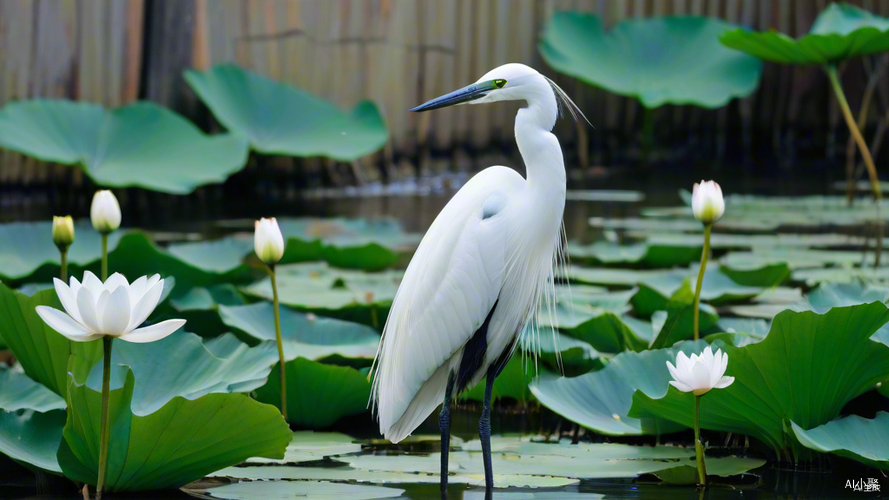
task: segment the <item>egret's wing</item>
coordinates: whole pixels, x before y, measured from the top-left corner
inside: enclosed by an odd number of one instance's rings
[[[392,305],[384,331],[375,371],[374,394],[382,433],[392,439],[389,429],[400,419],[426,382],[464,345],[482,324],[498,298],[506,265],[507,225],[498,215],[508,202],[510,187],[516,185],[513,177],[522,178],[513,171],[503,172],[499,169],[487,176],[482,176],[488,169],[468,182],[440,213],[424,237],[407,270]],[[441,401],[434,401],[432,407],[422,409],[419,424]],[[496,174],[507,178],[488,179]]]

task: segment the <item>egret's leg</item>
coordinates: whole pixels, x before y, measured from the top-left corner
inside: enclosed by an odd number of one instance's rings
[[[448,466],[448,460],[450,437],[450,406],[455,378],[453,370],[449,376],[444,399],[439,419],[439,424],[441,432],[441,466],[440,489],[442,500],[447,500]]]
[[[496,372],[490,369],[487,374],[482,414],[479,423],[479,433],[483,455],[486,491],[485,496],[485,500],[491,500],[493,492],[493,479],[491,449],[491,442],[490,403],[492,395],[493,384],[496,377]]]

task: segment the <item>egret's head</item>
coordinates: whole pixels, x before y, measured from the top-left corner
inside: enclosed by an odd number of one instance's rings
[[[429,101],[410,110],[420,112],[461,104],[474,104],[514,100],[555,99],[565,105],[576,119],[583,115],[579,109],[553,81],[528,66],[518,63],[510,63],[498,67],[483,75],[479,80],[472,84]]]

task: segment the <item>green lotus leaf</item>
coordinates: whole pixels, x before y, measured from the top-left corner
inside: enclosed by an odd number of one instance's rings
[[[701,399],[701,428],[735,432],[757,438],[776,451],[783,452],[787,449],[796,456],[805,456],[806,451],[790,433],[789,421],[796,422],[801,428],[808,429],[827,423],[837,416],[848,401],[873,387],[889,375],[889,347],[868,339],[889,320],[889,310],[883,303],[875,303],[834,308],[824,314],[785,311],[775,316],[769,334],[760,342],[742,347],[722,346],[729,358],[726,375],[735,377],[735,381],[728,388],[711,391]],[[692,425],[694,402],[692,394],[680,392],[671,386],[664,396],[665,384],[656,389],[644,388],[635,392],[629,415],[654,415],[688,426]]]
[[[328,362],[346,359],[365,360],[357,366],[368,366],[375,356],[380,339],[380,335],[370,327],[357,323],[305,314],[282,306],[279,311],[281,324],[282,340],[286,361],[301,357],[313,360],[324,360]],[[276,342],[274,316],[274,308],[271,303],[263,301],[248,305],[230,307],[219,306],[219,314],[223,322],[230,328],[238,332],[243,332],[248,342],[269,341]]]
[[[64,397],[67,384],[67,372],[69,356],[74,353],[94,362],[102,358],[101,341],[84,342],[72,342],[46,325],[36,312],[35,308],[41,304],[62,310],[62,307],[54,290],[44,290],[31,297],[15,291],[0,283],[0,334],[28,376],[58,395]]]
[[[287,241],[285,252],[281,260],[281,264],[323,260],[335,267],[346,269],[358,269],[370,271],[381,270],[395,265],[403,255],[413,250],[419,242],[421,235],[405,233],[397,220],[391,218],[371,219],[323,218],[278,218],[280,228]]]
[[[19,222],[0,225],[0,279],[9,284],[13,282],[18,283],[25,280],[51,283],[53,277],[59,277],[60,254],[51,237],[52,221],[43,222]],[[93,228],[88,220],[78,220],[75,224],[75,243],[70,246],[68,254],[69,275],[76,276],[81,273],[83,268],[98,261],[101,257],[101,237]],[[115,231],[109,235],[109,251],[114,250],[122,236],[127,233],[123,231]]]
[[[832,421],[808,430],[791,421],[793,433],[802,445],[810,449],[825,453],[831,453],[858,461],[875,468],[889,470],[889,413],[881,411],[877,413],[872,420],[855,415],[851,415]]]
[[[520,403],[524,403],[532,399],[532,395],[529,389],[529,384],[536,375],[538,369],[534,363],[533,358],[519,354],[514,354],[495,381],[492,391],[492,400],[496,401],[503,398],[511,399]],[[466,399],[482,402],[484,397],[486,378],[483,378],[476,386],[458,395],[459,399]]]
[[[259,457],[250,458],[246,462],[250,464],[294,464],[304,462],[315,462],[336,455],[355,453],[362,451],[362,445],[352,437],[341,433],[333,432],[301,431],[293,432],[293,438],[287,448],[283,459],[270,459]]]
[[[765,465],[766,461],[758,458],[729,456],[717,458],[705,458],[705,465],[708,478],[715,476],[726,477],[740,475]],[[697,465],[695,459],[689,459],[684,464],[658,471],[652,473],[666,484],[675,485],[696,485],[698,481]]]
[[[667,360],[675,363],[676,355],[680,350],[687,354],[700,352],[708,345],[703,339],[696,342],[684,342],[670,348],[639,352],[624,352],[613,357],[602,370],[571,378],[544,374],[531,384],[530,390],[543,405],[569,420],[602,434],[623,435],[664,434],[681,430],[685,426],[660,418],[632,418],[628,416],[631,407],[634,390],[641,389],[650,394],[664,394],[671,378],[666,365]]]
[[[402,271],[389,271],[373,273],[330,268],[326,264],[309,263],[284,265],[276,267],[280,303],[304,312],[312,312],[318,315],[358,322],[381,330],[403,273]],[[266,278],[244,289],[247,294],[269,300],[273,298],[270,279]]]
[[[165,278],[171,276],[175,278],[177,286],[171,298],[178,298],[195,287],[206,287],[223,283],[242,283],[249,282],[252,275],[248,266],[240,261],[244,253],[239,254],[238,248],[241,244],[231,239],[172,245],[166,249],[160,247],[150,240],[146,234],[139,232],[132,232],[122,238],[116,250],[109,253],[109,270],[120,273],[132,280],[140,276],[158,273]]]
[[[371,500],[391,498],[401,498],[405,490],[396,488],[324,481],[304,480],[306,481],[261,481],[241,482],[215,487],[205,491],[209,498],[216,498],[226,500],[253,500],[259,498],[271,500],[299,497],[314,498],[334,498],[344,500]]]
[[[345,113],[332,104],[302,90],[242,69],[232,64],[222,64],[203,72],[185,71],[185,80],[215,116],[227,129],[248,139],[252,148],[262,153],[295,156],[322,156],[344,161],[352,161],[379,150],[388,141],[388,131],[375,105],[369,101],[363,101],[349,113]]]
[[[556,285],[556,291],[555,296],[557,300],[570,301],[582,305],[600,308],[619,313],[624,312],[632,297],[639,290],[633,289],[610,291],[604,287],[576,284],[570,285]],[[547,314],[546,305],[541,305],[539,314]]]
[[[657,349],[673,346],[677,342],[690,339],[694,336],[694,294],[687,279],[680,288],[670,298],[665,306],[666,316],[663,323],[648,348]],[[702,306],[699,310],[699,331],[706,331],[717,323],[718,315],[711,309]],[[654,316],[651,322],[654,323]]]
[[[564,334],[551,327],[543,326],[532,327],[529,323],[525,328],[520,338],[520,348],[523,354],[518,353],[513,356],[537,357],[538,360],[551,370],[555,372],[563,371],[566,376],[576,376],[594,370],[601,369],[604,365],[604,360],[596,349],[588,343]]]
[[[0,364],[0,452],[23,464],[57,474],[62,473],[56,458],[56,451],[60,442],[65,420],[65,400],[45,387],[32,380],[23,373]]]
[[[717,36],[735,26],[713,18],[699,17],[664,17],[624,20],[606,32],[599,18],[595,15],[575,12],[558,12],[553,15],[545,27],[539,48],[544,60],[556,70],[617,94],[635,97],[647,108],[655,108],[665,104],[692,104],[708,108],[722,107],[733,98],[747,96],[757,88],[763,64],[756,58],[727,49],[718,43]]]
[[[350,367],[327,365],[300,357],[286,362],[288,422],[293,426],[312,429],[325,428],[335,423],[342,417],[360,414],[367,411],[370,394],[370,383],[366,374]],[[280,377],[279,366],[275,365],[267,383],[256,391],[256,397],[260,401],[280,407]]]
[[[35,99],[7,104],[0,112],[0,146],[46,161],[82,165],[85,171],[97,184],[116,187],[138,187],[174,194],[188,194],[201,185],[221,182],[245,165],[248,151],[246,139],[230,134],[208,136],[178,114],[150,102],[139,102],[108,111],[100,105],[62,100]]]
[[[796,39],[775,31],[761,32],[738,29],[721,34],[718,39],[727,46],[762,59],[785,64],[814,65],[833,65],[848,59],[860,56],[889,50],[889,19],[877,16],[858,7],[844,3],[832,3],[818,15],[808,34]]]
[[[106,485],[107,492],[153,490],[178,488],[211,472],[255,456],[282,458],[292,433],[275,407],[257,402],[245,395],[233,393],[211,393],[192,400],[178,395],[150,413],[142,414],[131,407],[136,384],[132,370],[125,366],[116,366],[109,404],[109,421],[110,431]],[[101,389],[84,380],[85,371],[77,367],[75,362],[73,372],[69,375],[68,396],[68,417],[58,455],[59,463],[67,478],[89,484],[96,484],[98,465],[98,447],[101,424]]]
[[[538,314],[538,322],[543,327],[553,327],[570,336],[589,344],[598,351],[613,353],[625,350],[644,350],[648,345],[648,340],[639,336],[636,331],[626,325],[622,320],[620,314],[604,309],[559,300],[552,309],[551,313],[544,306]]]
[[[50,473],[61,474],[62,470],[56,457],[66,419],[66,412],[60,409],[43,412],[28,410],[8,411],[0,408],[0,452],[18,462]]]
[[[56,409],[65,409],[65,400],[44,386],[34,381],[24,373],[10,368],[4,364],[0,362],[0,409],[11,412],[23,409],[28,409],[40,412],[45,412]]]
[[[167,306],[160,306],[152,316],[152,320],[160,321],[173,318],[186,319],[189,331],[208,338],[215,337],[228,330],[226,326],[221,320],[218,311],[218,307],[223,305],[230,306],[244,305],[245,300],[236,287],[228,283],[224,283],[205,287],[194,287],[170,300]],[[252,345],[258,342],[247,342]]]
[[[638,265],[648,268],[666,268],[678,266],[686,266],[694,262],[700,261],[703,241],[702,239],[697,247],[660,245],[656,244],[640,243],[628,245],[619,245],[607,242],[599,242],[585,246],[574,243],[568,243],[567,250],[573,262],[595,265]]]
[[[112,366],[126,365],[135,377],[136,383],[131,395],[130,409],[138,415],[147,415],[153,413],[177,396],[193,400],[210,393],[249,392],[265,384],[273,365],[278,361],[277,345],[267,341],[251,348],[230,334],[204,340],[195,334],[180,330],[163,339],[145,344],[139,344],[122,341],[115,342],[112,349]],[[89,387],[101,388],[102,374],[102,363],[95,363],[85,368],[90,370],[86,380]],[[111,378],[115,386],[122,386],[123,382]],[[116,372],[112,375],[125,374]]]

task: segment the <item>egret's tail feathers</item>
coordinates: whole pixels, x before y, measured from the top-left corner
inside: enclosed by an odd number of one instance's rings
[[[461,358],[455,355],[447,362],[440,366],[424,384],[414,397],[407,409],[397,421],[387,427],[381,420],[380,432],[387,439],[393,443],[398,443],[413,432],[443,401],[446,389],[449,372],[456,369],[455,362]],[[458,353],[462,357],[462,349]]]

